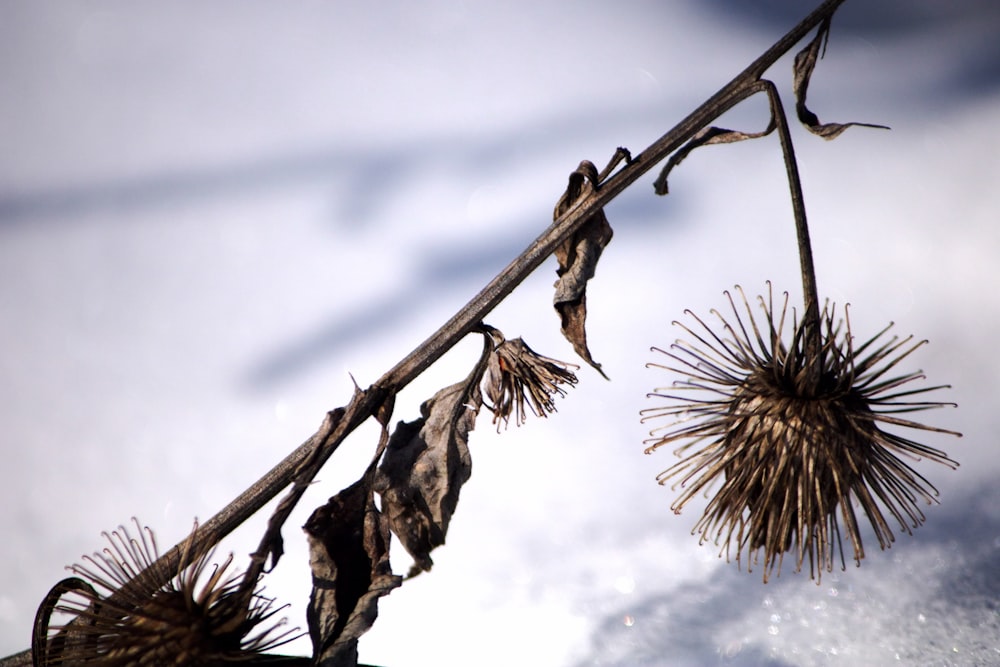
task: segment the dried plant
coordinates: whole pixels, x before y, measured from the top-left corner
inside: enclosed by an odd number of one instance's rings
[[[865,554],[852,501],[858,501],[874,529],[881,548],[887,548],[895,538],[876,500],[880,500],[907,533],[925,519],[916,502],[919,497],[931,503],[936,495],[935,487],[896,456],[923,457],[952,466],[958,465],[940,451],[879,428],[888,425],[959,435],[892,415],[954,404],[900,400],[946,387],[942,386],[895,391],[902,385],[924,377],[916,372],[885,380],[882,376],[923,343],[901,351],[912,339],[893,339],[874,348],[888,327],[855,350],[849,323],[835,321],[833,305],[821,312],[806,213],[790,131],[777,89],[772,82],[762,79],[744,92],[738,101],[763,91],[769,99],[771,119],[764,132],[746,133],[713,127],[705,128],[668,160],[657,181],[657,192],[667,193],[667,176],[695,147],[759,138],[777,130],[786,167],[799,253],[804,303],[800,321],[792,314],[790,341],[781,338],[788,313],[786,297],[776,322],[772,297],[763,306],[765,328],[758,325],[740,289],[750,327],[746,327],[730,295],[735,327],[718,314],[724,333],[722,338],[695,316],[705,335],[683,328],[702,344],[678,343],[667,355],[683,366],[680,389],[699,390],[695,395],[652,395],[672,399],[669,405],[644,411],[644,418],[668,417],[671,423],[654,430],[648,452],[678,440],[691,440],[676,451],[685,459],[659,476],[661,483],[679,475],[681,487],[691,483],[672,506],[676,513],[694,496],[717,480],[721,483],[695,528],[705,540],[720,542],[727,556],[734,547],[738,563],[745,552],[764,551],[764,581],[779,567],[784,554],[794,548],[797,570],[808,555],[811,575],[819,581],[822,570],[832,570],[836,553],[844,560],[837,510],[842,514],[858,565]],[[805,105],[806,88],[830,29],[830,18],[823,19],[813,39],[794,59],[794,85],[799,119],[812,133],[831,140],[851,126],[885,127],[861,123],[822,123]]]
[[[35,664],[99,665],[117,667],[145,665],[214,665],[250,661],[294,638],[295,630],[278,632],[285,620],[269,623],[279,609],[273,608],[273,601],[255,590],[240,586],[241,575],[228,573],[232,554],[220,565],[211,565],[212,551],[189,555],[191,564],[175,572],[162,571],[154,534],[135,520],[136,537],[124,525],[105,536],[109,547],[84,558],[85,565],[77,564],[67,568],[76,575],[58,584],[41,607],[35,626]],[[52,612],[60,612],[78,620],[71,625],[50,626]],[[155,573],[156,577],[146,577],[144,586],[132,586],[143,572]],[[191,549],[190,539],[183,544]]]
[[[817,352],[806,350],[807,323],[792,319],[790,337],[784,337],[789,318],[787,293],[777,314],[771,297],[758,299],[763,319],[759,325],[742,290],[737,288],[745,313],[744,317],[728,291],[732,320],[714,311],[723,332],[719,334],[694,314],[698,328],[677,324],[697,342],[679,341],[668,351],[653,348],[670,358],[672,366],[651,365],[688,376],[674,387],[657,390],[652,396],[669,399],[668,405],[644,410],[644,419],[668,418],[669,423],[654,430],[647,453],[674,442],[686,442],[676,451],[684,459],[660,475],[661,484],[677,477],[684,491],[672,507],[678,513],[690,500],[714,484],[719,484],[695,530],[706,540],[721,541],[727,554],[734,547],[738,562],[744,552],[764,551],[764,579],[779,568],[784,552],[793,551],[798,569],[807,557],[811,574],[819,580],[822,570],[832,570],[838,554],[843,566],[844,558],[837,513],[841,513],[858,565],[864,556],[854,500],[868,517],[881,547],[886,549],[895,538],[877,501],[881,502],[907,533],[925,520],[916,501],[932,501],[937,494],[933,486],[899,457],[920,457],[955,466],[944,453],[882,429],[883,425],[952,434],[896,415],[950,404],[909,399],[943,387],[906,388],[924,376],[916,372],[887,378],[887,373],[926,341],[914,342],[912,338],[882,340],[889,327],[855,348],[849,322],[835,320],[833,306],[825,307],[820,317],[821,343]]]
[[[679,343],[669,350],[667,367],[688,375],[675,389],[658,392],[672,403],[646,411],[646,418],[666,417],[670,422],[656,430],[650,449],[691,438],[679,451],[685,458],[660,478],[679,478],[685,490],[673,506],[678,510],[717,479],[721,487],[696,530],[742,553],[764,549],[765,577],[792,550],[800,567],[808,556],[811,572],[830,568],[838,551],[843,559],[837,510],[843,518],[857,561],[863,554],[853,501],[860,503],[883,547],[894,539],[881,506],[907,530],[923,520],[916,500],[933,498],[934,488],[899,457],[918,456],[953,465],[943,453],[892,433],[883,426],[938,431],[896,415],[943,404],[911,399],[933,389],[907,389],[920,374],[885,375],[922,344],[876,336],[856,347],[848,323],[840,324],[832,306],[820,311],[801,190],[788,127],[775,85],[762,76],[814,29],[817,34],[795,58],[793,85],[797,116],[811,132],[830,140],[852,124],[821,123],[805,103],[809,81],[841,0],[827,0],[710,98],[639,155],[619,147],[604,170],[585,160],[570,175],[549,227],[442,327],[366,389],[357,387],[349,403],[328,412],[316,433],[184,541],[160,556],[148,531],[134,538],[123,528],[108,536],[111,546],[54,587],[39,607],[31,650],[3,660],[0,664],[216,664],[237,659],[252,664],[358,665],[358,640],[376,621],[379,599],[404,583],[390,568],[389,552],[393,535],[414,559],[410,577],[432,568],[431,552],[444,543],[462,488],[471,476],[470,434],[484,404],[498,427],[555,412],[555,399],[576,383],[575,366],[536,353],[520,338],[509,339],[483,320],[550,255],[558,262],[553,302],[563,335],[585,362],[604,376],[588,346],[586,289],[613,231],[602,208],[658,164],[665,164],[653,188],[665,195],[668,174],[698,147],[762,137],[777,130],[787,168],[800,252],[805,300],[801,318],[788,315],[787,301],[776,311],[769,296],[757,318],[740,291],[745,317],[731,298],[732,320],[721,317],[721,335],[695,316],[698,327],[684,327],[697,343]],[[306,619],[314,653],[307,659],[265,655],[288,637],[268,625],[275,612],[255,588],[269,565],[276,568],[283,553],[282,528],[307,488],[348,435],[371,418],[382,427],[372,459],[360,478],[314,510],[305,526],[313,583]],[[437,392],[421,405],[419,418],[390,427],[397,394],[468,335],[482,335],[483,353],[465,378]],[[227,575],[230,559],[214,570],[207,565],[216,544],[286,488],[243,575]],[[768,95],[772,119],[763,132],[747,133],[711,126],[715,119],[757,92]],[[50,629],[54,611],[71,617]]]
[[[500,338],[500,342],[489,356],[485,381],[486,396],[493,403],[488,406],[494,414],[493,420],[500,431],[500,424],[506,426],[512,414],[518,427],[525,422],[529,410],[539,418],[556,411],[554,397],[567,394],[562,385],[575,385],[578,381],[572,369],[580,367],[537,354],[520,338],[506,341],[495,328],[489,333]]]

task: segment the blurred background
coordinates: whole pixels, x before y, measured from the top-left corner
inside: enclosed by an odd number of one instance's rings
[[[314,432],[327,412],[378,377],[443,323],[548,225],[569,173],[584,158],[602,165],[619,145],[638,153],[746,66],[812,8],[793,0],[468,3],[200,2],[5,2],[0,3],[0,499],[0,656],[28,648],[34,609],[69,564],[105,545],[100,534],[136,517],[155,529],[163,551],[185,536],[195,518],[207,519]],[[922,437],[962,463],[956,472],[927,462],[915,464],[942,493],[923,527],[882,553],[869,531],[866,560],[814,581],[788,568],[766,585],[690,535],[701,507],[671,513],[672,492],[654,479],[675,460],[668,450],[644,456],[646,393],[675,379],[644,365],[680,334],[672,320],[726,305],[722,292],[740,283],[750,295],[774,287],[801,299],[791,214],[776,137],[697,151],[674,173],[668,198],[653,196],[651,173],[606,209],[616,233],[589,288],[589,347],[612,381],[587,368],[556,414],[498,434],[484,413],[470,442],[474,468],[434,568],[381,600],[379,621],[360,644],[362,662],[396,666],[504,665],[980,665],[1000,661],[1000,499],[996,396],[1000,187],[1000,8],[989,0],[851,2],[842,7],[808,93],[820,120],[889,124],[891,131],[853,128],[831,143],[794,128],[822,297],[851,306],[852,331],[863,340],[894,321],[896,334],[931,340],[907,361],[960,407],[923,414],[922,420],[966,435]],[[303,630],[310,579],[301,527],[311,510],[362,474],[378,432],[366,426],[338,450],[285,528],[286,556],[263,584]],[[576,362],[550,305],[555,263],[550,260],[487,320],[545,355]],[[436,365],[397,400],[395,419],[414,419],[421,401],[466,375],[481,345],[470,339]],[[765,101],[755,98],[727,115],[720,124],[755,131],[767,123]],[[271,505],[222,544],[240,559],[256,546]],[[791,55],[769,72],[790,106]],[[393,569],[405,573],[409,561],[397,544]],[[284,650],[308,655],[305,637]]]

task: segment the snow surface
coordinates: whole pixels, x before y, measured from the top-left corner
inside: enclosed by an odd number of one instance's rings
[[[777,1],[419,3],[109,2],[42,3],[5,1],[0,44],[0,407],[4,461],[0,475],[0,656],[27,648],[35,606],[71,563],[104,545],[99,534],[135,516],[155,528],[163,549],[185,536],[195,516],[205,520],[312,433],[329,410],[375,379],[441,324],[546,226],[568,173],[584,158],[602,164],[619,144],[640,151],[727,81],[797,20],[802,2]],[[612,382],[587,369],[556,415],[498,435],[484,417],[472,438],[474,471],[433,571],[408,582],[381,602],[379,621],[361,641],[362,660],[379,665],[980,665],[1000,663],[1000,507],[995,336],[1000,319],[996,264],[1000,253],[1000,53],[995,2],[847,2],[809,92],[822,120],[884,122],[892,131],[852,129],[832,143],[796,131],[822,296],[851,305],[853,331],[863,338],[895,320],[897,333],[931,339],[910,362],[961,406],[925,415],[932,424],[965,432],[965,438],[927,437],[963,464],[956,472],[926,462],[919,467],[941,491],[942,505],[928,507],[926,525],[881,553],[870,534],[864,565],[825,575],[819,585],[787,569],[771,584],[726,563],[689,534],[700,508],[672,515],[672,493],[653,479],[674,460],[669,452],[643,456],[645,393],[670,380],[645,366],[651,345],[669,345],[685,308],[706,314],[735,283],[759,293],[767,280],[798,295],[794,237],[776,138],[698,151],[674,174],[669,198],[653,197],[650,176],[607,208],[616,232],[589,290],[589,341]],[[334,457],[285,529],[287,555],[265,584],[302,628],[310,582],[300,527],[311,509],[358,476],[371,454],[377,431],[366,426]],[[548,356],[573,360],[550,306],[554,265],[550,261],[488,319]],[[401,395],[395,416],[408,420],[435,390],[464,376],[480,344],[470,340]],[[253,550],[267,515],[265,510],[223,544],[238,555]],[[755,130],[766,123],[762,100],[729,113],[724,123]],[[790,58],[770,73],[788,96]],[[396,571],[409,566],[397,547]],[[304,638],[287,651],[309,652]]]

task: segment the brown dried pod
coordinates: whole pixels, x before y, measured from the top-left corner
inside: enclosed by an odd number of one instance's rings
[[[887,378],[886,373],[927,341],[883,337],[889,327],[855,348],[849,322],[835,320],[834,307],[826,305],[819,319],[821,345],[814,353],[806,342],[808,326],[788,314],[788,296],[776,314],[771,297],[758,299],[764,318],[760,327],[741,289],[737,288],[747,316],[743,318],[729,292],[732,321],[713,310],[723,329],[720,335],[691,312],[701,331],[675,322],[698,342],[679,341],[667,351],[655,349],[672,359],[672,365],[648,364],[687,375],[687,379],[649,395],[670,400],[667,405],[643,410],[643,420],[666,418],[671,422],[652,431],[647,453],[670,443],[687,442],[674,452],[683,459],[658,477],[661,484],[672,478],[684,490],[671,507],[678,513],[692,498],[718,484],[696,529],[703,541],[714,540],[727,555],[735,548],[737,562],[763,549],[764,581],[780,566],[784,553],[793,550],[798,570],[808,558],[811,576],[818,580],[823,569],[831,571],[837,552],[843,568],[844,556],[839,520],[843,520],[858,565],[864,554],[855,505],[860,504],[883,550],[895,539],[882,508],[908,533],[925,520],[917,501],[935,502],[938,490],[903,460],[925,458],[953,467],[958,465],[943,452],[882,429],[886,426],[960,435],[903,418],[901,414],[954,404],[910,399],[947,386],[901,388],[925,376],[918,372]],[[786,343],[781,334],[791,318],[791,341]]]

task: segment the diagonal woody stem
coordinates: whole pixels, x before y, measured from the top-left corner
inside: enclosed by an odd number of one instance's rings
[[[187,549],[175,546],[123,588],[149,590],[167,582],[156,580],[160,573],[176,572],[190,564],[191,559],[217,543],[259,510],[291,483],[304,483],[304,469],[318,470],[348,435],[383,406],[385,402],[418,376],[469,333],[529,275],[587,220],[660,162],[682,146],[711,121],[735,105],[757,86],[764,72],[823,21],[830,17],[845,0],[826,0],[728,83],[666,133],[555,221],[471,300],[440,328],[366,390],[357,391],[347,406],[338,409],[339,419],[326,419],[318,431],[234,500],[196,530]],[[29,650],[0,660],[0,667],[32,664]]]

